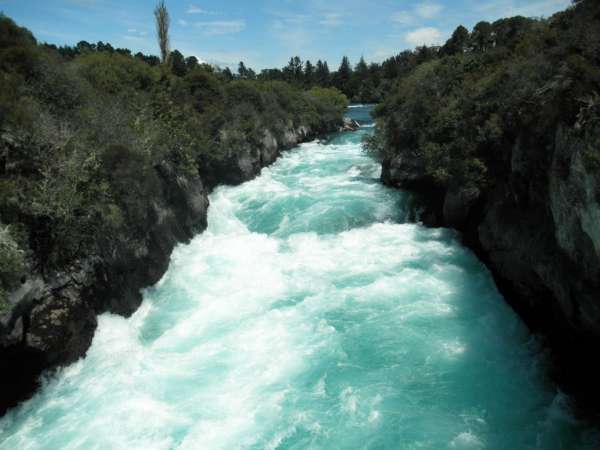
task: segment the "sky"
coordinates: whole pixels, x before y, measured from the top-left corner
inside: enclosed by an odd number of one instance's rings
[[[362,55],[368,62],[379,62],[404,50],[418,46],[443,43],[459,24],[471,29],[480,19],[490,21],[511,16],[546,17],[569,6],[570,0],[200,0],[166,0],[171,19],[171,48],[180,50],[185,56],[194,55],[202,61],[233,68],[242,60],[255,70],[284,66],[291,56],[299,55],[303,60],[327,60],[332,69],[336,69],[342,56],[347,55],[355,64]],[[39,40],[60,45],[73,45],[82,40],[110,42],[114,46],[152,54],[159,54],[155,36],[153,10],[157,0],[0,0],[0,10],[20,24],[30,29]]]

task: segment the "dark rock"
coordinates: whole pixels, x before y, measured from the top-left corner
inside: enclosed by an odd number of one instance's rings
[[[445,189],[434,182],[434,180],[424,175],[424,169],[416,155],[407,154],[405,155],[398,155],[382,162],[382,173],[381,178],[383,183],[389,186],[409,190],[415,192],[419,198],[418,199],[423,208],[420,215],[420,219],[426,226],[439,227],[443,225],[443,210],[445,195]]]
[[[219,161],[203,161],[200,166],[201,176],[210,190],[218,185],[238,185],[258,175],[263,167],[270,165],[277,159],[281,151],[292,148],[301,142],[305,142],[316,137],[316,133],[306,126],[301,126],[294,129],[286,129],[277,138],[270,130],[265,130],[261,142],[257,145],[242,139],[233,133],[229,133],[224,130],[221,134],[221,141],[223,146],[228,149],[227,154]]]
[[[355,120],[347,117],[345,118],[344,118],[342,126],[339,129],[339,131],[344,132],[349,132],[358,130],[360,128],[360,124]]]
[[[443,211],[443,219],[445,224],[451,228],[460,229],[464,228],[473,208],[481,197],[481,193],[479,189],[472,187],[462,187],[456,186],[448,189],[444,198]]]
[[[600,342],[600,176],[585,164],[585,153],[590,144],[574,130],[559,129],[550,148],[542,147],[522,136],[510,150],[509,166],[492,189],[483,196],[479,191],[458,186],[442,189],[432,184],[414,158],[404,155],[383,162],[382,181],[389,185],[411,190],[422,196],[426,208],[422,217],[424,225],[453,227],[462,232],[463,239],[490,268],[503,295],[534,332],[541,335],[552,351],[553,361],[550,371],[563,390],[575,398],[579,409],[589,415],[600,417],[600,369],[592,361]]]
[[[201,177],[182,176],[166,164],[155,167],[161,186],[160,196],[139,200],[146,202],[150,219],[141,234],[117,236],[98,255],[90,255],[86,261],[76,261],[68,271],[44,276],[33,276],[9,296],[11,307],[0,316],[0,414],[32,394],[38,386],[38,379],[41,373],[73,362],[84,356],[92,341],[97,324],[96,316],[107,311],[128,317],[137,310],[142,300],[141,289],[156,284],[168,269],[171,253],[178,243],[187,242],[207,227],[208,192],[218,184],[238,184],[251,179],[260,173],[262,168],[274,162],[282,151],[316,136],[307,126],[287,130],[279,139],[267,130],[259,146],[242,141],[232,146],[230,152],[218,166],[201,167]]]

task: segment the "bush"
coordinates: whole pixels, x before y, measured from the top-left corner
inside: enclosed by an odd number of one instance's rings
[[[82,76],[91,83],[93,87],[103,93],[116,94],[124,91],[147,90],[159,79],[160,74],[158,70],[151,67],[138,59],[115,53],[99,52],[85,54],[76,59],[76,64]]]

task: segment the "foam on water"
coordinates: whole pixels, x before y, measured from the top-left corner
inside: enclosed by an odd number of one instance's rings
[[[596,436],[573,420],[566,409],[564,397],[544,381],[543,366],[536,343],[498,293],[488,272],[450,231],[428,229],[409,223],[414,209],[412,198],[378,184],[379,166],[363,154],[359,141],[364,130],[322,143],[313,142],[288,153],[255,180],[235,188],[218,188],[211,196],[208,231],[174,252],[170,269],[158,285],[146,291],[143,306],[129,319],[104,314],[87,358],[61,371],[33,398],[0,421],[0,449],[360,449],[593,449]]]

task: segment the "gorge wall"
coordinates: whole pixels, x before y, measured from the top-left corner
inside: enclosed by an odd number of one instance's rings
[[[105,250],[101,255],[90,254],[85,260],[76,261],[67,271],[49,274],[32,274],[10,297],[10,308],[0,313],[0,382],[4,388],[0,392],[0,414],[29,395],[38,387],[40,374],[45,370],[71,363],[84,356],[92,341],[97,324],[97,315],[106,312],[129,316],[138,308],[142,300],[141,289],[157,283],[168,268],[171,252],[178,243],[187,242],[207,227],[208,191],[220,184],[239,184],[259,174],[262,168],[274,162],[282,150],[291,148],[317,136],[307,125],[287,129],[277,137],[274,132],[266,129],[260,146],[248,143],[232,146],[227,155],[216,164],[201,168],[199,176],[181,175],[165,164],[154,167],[161,183],[157,196],[139,199],[139,207],[147,209],[151,220],[141,225],[136,236],[124,235],[119,237],[120,244]]]
[[[420,160],[405,152],[383,161],[382,181],[388,185],[411,190],[422,196],[425,206],[422,216],[423,223],[430,226],[448,226],[461,231],[464,242],[488,265],[505,297],[533,331],[542,335],[552,352],[551,376],[561,387],[577,401],[577,406],[587,413],[597,417],[600,403],[600,370],[594,362],[594,356],[600,342],[600,183],[597,170],[589,160],[591,142],[575,130],[559,127],[550,146],[541,146],[523,133],[512,148],[508,149],[509,169],[488,193],[451,184],[446,188],[441,188],[423,174]]]

